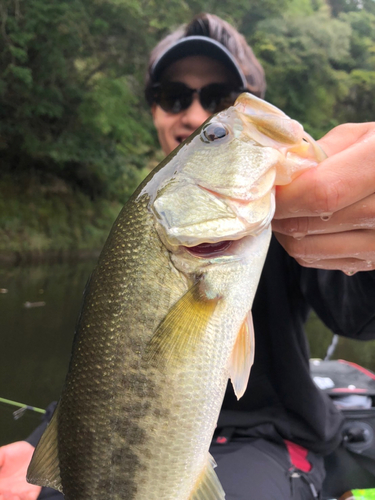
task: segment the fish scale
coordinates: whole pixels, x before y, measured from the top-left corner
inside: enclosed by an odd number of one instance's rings
[[[212,117],[152,172],[126,204],[115,223],[87,286],[73,346],[72,356],[63,392],[52,419],[35,451],[28,473],[29,482],[60,489],[68,500],[223,500],[225,495],[214,471],[214,463],[208,452],[229,377],[238,399],[245,391],[254,354],[251,308],[270,240],[274,203],[273,186],[275,182],[288,182],[300,170],[317,164],[320,158],[319,149],[298,124],[270,105],[248,94],[243,94],[232,107]]]
[[[161,243],[155,232],[147,207],[147,197],[127,206],[117,221],[96,270],[91,277],[86,297],[87,306],[84,310],[79,324],[72,363],[60,404],[59,431],[64,440],[61,450],[67,450],[60,458],[61,469],[69,471],[62,478],[65,497],[74,499],[104,497],[112,481],[107,478],[117,477],[115,489],[135,491],[134,475],[139,463],[137,452],[132,450],[130,442],[135,442],[138,449],[147,438],[142,426],[137,423],[149,410],[149,400],[158,397],[154,382],[140,371],[139,355],[142,346],[168,310],[171,300],[170,287],[166,286],[150,299],[150,283],[145,286],[144,273],[159,277],[159,281],[166,281],[168,252],[161,252]],[[89,472],[93,478],[89,485],[82,485],[79,479]],[[92,445],[92,450],[86,455],[81,455],[75,450]],[[142,305],[147,303],[149,314],[145,316]],[[116,470],[125,466],[125,473],[115,474]],[[100,402],[104,400],[110,403],[104,409]],[[127,446],[120,446],[123,440],[128,441]],[[146,454],[147,445],[143,445],[142,450]],[[127,370],[132,363],[133,370]],[[128,493],[127,498],[132,499],[132,495]],[[95,420],[95,430],[91,427]],[[164,254],[164,261],[159,257]]]

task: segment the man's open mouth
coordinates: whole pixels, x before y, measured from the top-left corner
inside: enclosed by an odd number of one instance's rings
[[[180,145],[185,139],[188,139],[186,138],[190,136],[187,135],[180,135],[182,136],[178,136],[177,135],[176,140]]]

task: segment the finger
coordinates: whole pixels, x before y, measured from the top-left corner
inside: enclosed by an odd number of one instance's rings
[[[375,230],[375,193],[362,200],[333,214],[332,216],[310,217],[297,217],[285,219],[272,220],[272,229],[277,232],[297,238],[301,238],[307,235],[318,234],[325,234],[343,232],[361,229],[371,229]]]
[[[375,130],[375,122],[367,122],[365,123],[360,123],[356,124],[352,123],[339,125],[326,134],[324,137],[317,141],[319,145],[329,157],[345,149],[372,136]]]
[[[371,134],[348,148],[326,159],[319,165],[304,172],[291,183],[285,186],[278,186],[276,192],[276,219],[300,216],[311,216],[328,215],[357,202],[375,192],[375,134]]]
[[[364,261],[357,259],[351,259],[323,259],[314,263],[310,262],[305,262],[301,261],[300,263],[303,267],[320,269],[329,270],[338,270],[343,272],[349,276],[352,276],[358,272],[370,271],[375,269],[375,264],[372,263],[370,264]]]
[[[306,236],[300,240],[277,233],[275,233],[278,240],[288,253],[298,261],[302,266],[309,267],[346,270],[351,269],[355,265],[355,270],[370,270],[375,268],[375,243],[374,232],[370,230],[358,230],[345,233]]]

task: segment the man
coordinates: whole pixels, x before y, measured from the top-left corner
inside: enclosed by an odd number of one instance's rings
[[[283,500],[320,498],[324,471],[323,456],[339,446],[342,417],[330,401],[314,385],[309,374],[307,342],[304,335],[303,326],[311,306],[335,333],[363,339],[375,338],[375,176],[374,171],[375,123],[339,126],[319,142],[330,157],[316,168],[306,172],[288,186],[280,188],[277,193],[277,211],[273,225],[274,235],[253,307],[256,352],[248,389],[238,403],[229,385],[210,452],[219,464],[216,471],[229,499]],[[242,36],[231,26],[215,16],[202,14],[160,42],[151,55],[146,83],[146,95],[163,152],[168,154],[212,114],[230,105],[245,88],[263,98],[266,85],[262,68]],[[11,490],[22,499],[36,499],[41,489],[26,484],[23,478],[33,449],[31,445],[22,441],[0,448],[0,497]],[[36,445],[35,436],[29,441]],[[43,490],[41,498],[49,493]]]

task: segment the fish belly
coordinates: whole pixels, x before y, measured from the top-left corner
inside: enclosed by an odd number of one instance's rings
[[[134,447],[143,466],[138,469],[137,478],[137,500],[188,500],[208,460],[208,450],[216,424],[227,382],[228,374],[225,367],[227,355],[222,352],[222,358],[201,344],[197,358],[173,370],[168,370],[163,374],[152,374],[153,383],[159,378],[159,397],[154,399],[151,404],[153,408],[140,424],[144,430],[147,443],[142,451],[135,442]]]

